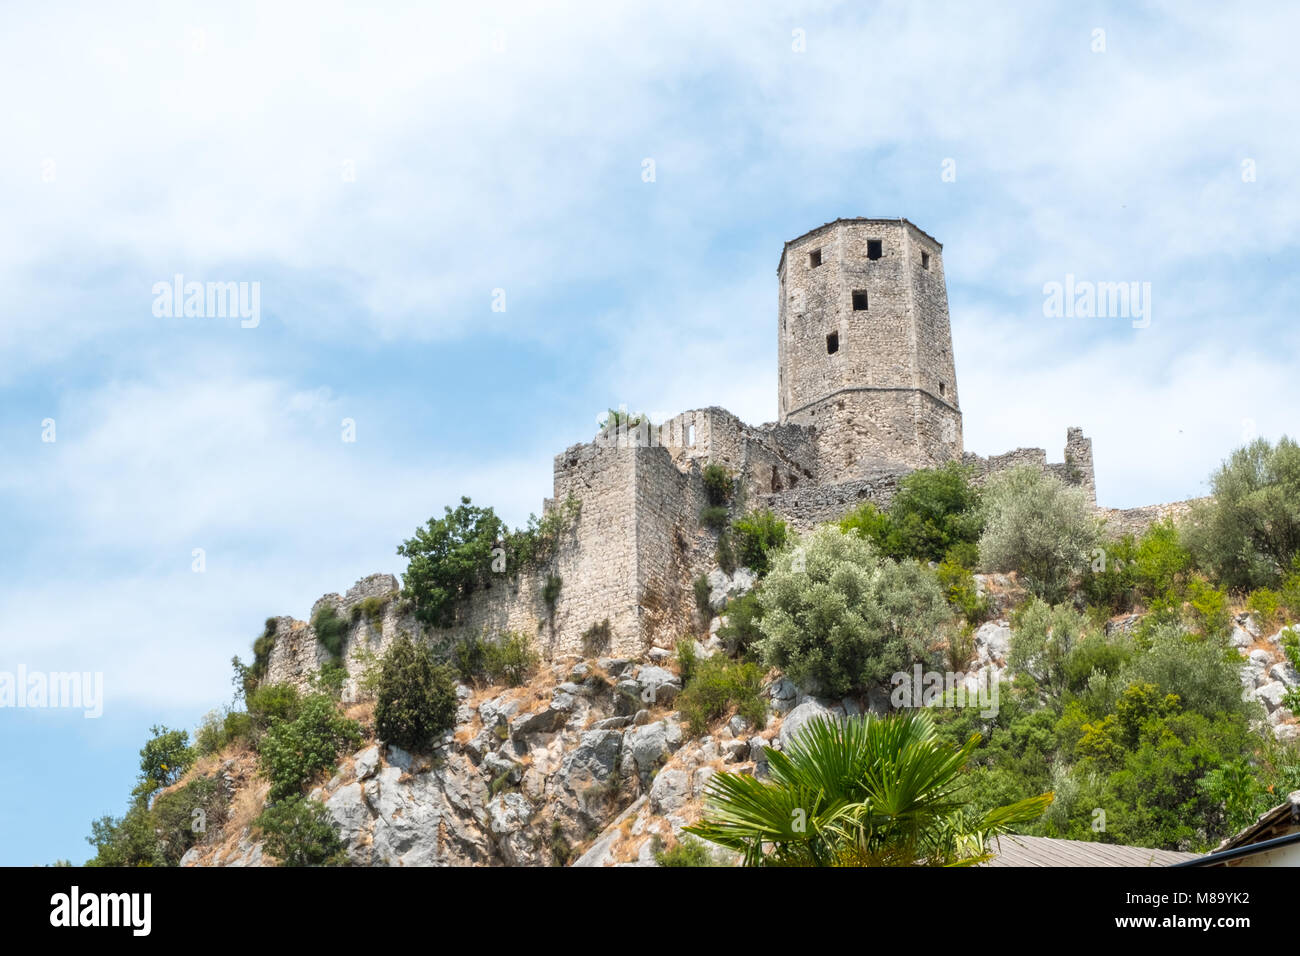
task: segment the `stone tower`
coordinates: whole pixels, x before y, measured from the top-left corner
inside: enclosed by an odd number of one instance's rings
[[[923,468],[962,458],[962,429],[940,243],[905,219],[857,219],[838,219],[786,243],[779,263],[779,421],[816,427],[821,482],[838,482],[864,477],[886,462]]]

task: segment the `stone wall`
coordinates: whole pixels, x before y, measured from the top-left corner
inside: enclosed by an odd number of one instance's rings
[[[1171,518],[1177,523],[1188,516],[1195,505],[1209,500],[1207,497],[1127,509],[1098,509],[1098,515],[1105,520],[1104,530],[1107,535],[1120,536],[1124,534],[1139,535],[1153,524]]]
[[[882,509],[887,507],[897,490],[899,480],[909,472],[902,470],[880,473],[872,477],[831,485],[810,485],[787,491],[759,496],[759,505],[770,509],[801,533],[809,530],[819,523],[838,520],[865,502],[872,502]]]
[[[995,456],[984,457],[968,452],[962,456],[962,464],[974,469],[976,482],[981,483],[994,473],[1023,465],[1033,466],[1056,476],[1066,483],[1079,487],[1085,491],[1091,504],[1096,505],[1096,496],[1091,439],[1085,437],[1079,427],[1067,427],[1067,439],[1062,462],[1048,463],[1045,449],[1037,448],[1021,448]]]

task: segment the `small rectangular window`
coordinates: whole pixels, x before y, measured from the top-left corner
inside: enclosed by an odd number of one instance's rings
[[[838,334],[837,332],[833,332],[826,336],[827,354],[833,354],[837,352],[839,347]]]
[[[882,240],[875,239],[873,240],[868,240],[867,246],[868,248],[868,258],[871,260],[877,260],[881,258],[883,254],[883,245]]]
[[[868,292],[859,290],[852,293],[852,309],[855,311],[864,311],[868,310]]]
[[[818,268],[822,263],[822,258],[821,249],[813,250],[809,255],[810,268]]]
[[[928,252],[921,252],[921,264],[923,269],[928,270],[930,262],[930,256]]]
[[[939,389],[941,396],[945,395],[946,391],[946,384],[943,382],[939,382]]]

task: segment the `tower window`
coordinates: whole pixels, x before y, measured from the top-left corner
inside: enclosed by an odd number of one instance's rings
[[[866,291],[857,290],[852,292],[852,309],[855,311],[864,311],[868,310],[868,295]]]
[[[930,257],[929,253],[923,251],[921,254],[921,265],[923,269],[928,270],[930,262]]]
[[[881,258],[883,254],[883,241],[878,239],[868,240],[867,247],[868,259],[873,260],[877,260]]]
[[[816,249],[809,253],[809,260],[810,268],[818,268],[822,263],[822,253],[821,249]]]
[[[940,395],[943,396],[946,394],[946,384],[940,381],[939,386]]]
[[[826,336],[826,344],[828,354],[833,354],[837,352],[839,347],[838,332],[833,332]]]

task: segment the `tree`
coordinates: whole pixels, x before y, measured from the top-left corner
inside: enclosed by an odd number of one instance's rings
[[[279,861],[281,866],[338,866],[347,863],[345,849],[335,829],[329,813],[320,802],[294,794],[271,805],[257,818],[256,823],[264,835],[266,850]]]
[[[1031,465],[1023,465],[997,474],[990,479],[985,490],[987,521],[979,543],[980,563],[988,571],[1017,571],[1028,590],[1050,603],[1058,603],[1067,595],[1072,576],[1084,569],[1098,540],[1099,528],[1084,492]]]
[[[950,461],[941,467],[913,471],[902,479],[887,511],[882,513],[869,501],[842,520],[840,526],[843,531],[855,531],[873,543],[887,556],[897,559],[909,558],[938,562],[948,559],[963,565],[971,564],[983,524],[983,513],[980,491],[971,483],[971,469]]]
[[[153,725],[150,730],[152,736],[140,751],[140,777],[134,793],[146,799],[158,790],[177,782],[192,762],[193,758],[187,731],[172,730],[160,725]]]
[[[757,646],[766,665],[780,668],[800,686],[836,695],[865,691],[926,656],[926,646],[953,616],[933,572],[912,560],[898,562],[882,557],[869,541],[824,525],[778,556],[758,596],[764,612],[757,626],[764,636]]]
[[[325,694],[313,694],[302,700],[296,716],[292,721],[273,719],[270,727],[260,741],[259,754],[262,770],[271,782],[270,797],[274,802],[296,794],[319,772],[333,765],[339,754],[346,747],[359,745],[362,738],[359,724],[339,713],[333,700]]]
[[[762,577],[770,570],[771,553],[780,550],[785,544],[789,535],[789,526],[769,509],[752,511],[737,519],[732,526],[735,542],[735,550],[739,563]]]
[[[504,538],[507,528],[491,509],[474,507],[468,497],[462,497],[461,503],[454,511],[446,506],[444,518],[432,518],[410,538],[397,548],[397,553],[410,560],[403,581],[405,594],[414,601],[417,618],[427,624],[443,627],[453,624],[456,602],[482,585],[491,571],[494,550]]]
[[[723,772],[713,775],[706,786],[707,807],[703,820],[686,831],[740,853],[746,866],[957,866],[977,864],[991,858],[990,839],[1014,825],[1037,819],[1052,801],[1050,792],[979,814],[968,810],[962,797],[962,770],[980,738],[975,734],[959,749],[938,739],[930,713],[912,709],[882,718],[814,719],[804,727],[786,752],[768,751],[771,783],[747,775]]]
[[[1195,507],[1185,530],[1186,540],[1200,567],[1230,588],[1242,591],[1279,584],[1300,551],[1300,445],[1283,435],[1275,447],[1262,437],[1239,449],[1211,476],[1212,499]]]
[[[414,642],[408,635],[402,633],[385,654],[381,668],[375,714],[377,733],[380,739],[412,751],[424,750],[437,735],[454,726],[457,703],[453,673],[449,667],[438,663],[428,645]]]

